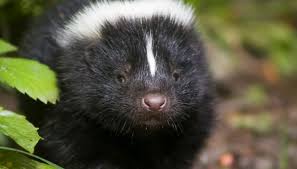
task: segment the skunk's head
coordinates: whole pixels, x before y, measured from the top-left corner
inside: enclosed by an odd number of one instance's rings
[[[182,129],[182,123],[192,118],[203,117],[208,113],[203,107],[208,106],[207,100],[210,94],[208,72],[200,40],[193,27],[192,19],[183,22],[172,15],[159,13],[141,17],[120,17],[114,21],[106,20],[102,23],[96,24],[82,22],[82,14],[76,17],[60,34],[59,42],[63,49],[58,71],[62,89],[62,95],[61,102],[68,103],[68,107],[79,114],[107,128],[123,133],[132,131],[136,129],[152,129],[171,128],[177,130]],[[192,11],[174,0],[167,0],[163,2],[145,1],[124,3],[130,8],[134,5],[148,4],[147,8],[153,10],[156,5],[162,5],[166,10],[165,2],[172,6],[176,5],[184,16],[193,16],[187,13]],[[100,11],[102,4],[98,4],[91,9]],[[81,32],[84,26],[92,28],[86,32]],[[88,7],[85,15],[91,15]],[[91,20],[97,17],[88,16]],[[119,6],[123,2],[117,2]],[[115,6],[110,8],[114,10]]]

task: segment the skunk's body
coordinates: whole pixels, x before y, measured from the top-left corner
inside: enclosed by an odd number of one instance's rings
[[[212,108],[212,87],[208,72],[202,45],[194,27],[193,11],[190,7],[175,0],[161,0],[110,1],[88,0],[67,0],[46,15],[25,39],[21,55],[37,60],[50,66],[57,74],[61,92],[59,104],[51,106],[44,106],[39,103],[23,101],[22,107],[25,112],[37,112],[43,116],[37,118],[37,114],[28,116],[40,127],[40,133],[44,139],[38,146],[36,153],[68,169],[189,169],[196,154],[209,134],[212,127],[214,115]]]

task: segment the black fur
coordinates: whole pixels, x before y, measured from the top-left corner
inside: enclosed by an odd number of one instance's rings
[[[50,66],[57,74],[61,92],[60,100],[57,105],[43,105],[23,99],[22,108],[33,122],[40,127],[40,133],[44,139],[37,147],[38,154],[68,169],[189,169],[197,153],[203,145],[204,141],[210,133],[214,121],[212,86],[201,42],[193,26],[184,26],[180,25],[169,18],[157,16],[149,20],[142,19],[136,20],[122,19],[115,24],[106,23],[101,32],[102,36],[100,39],[78,39],[66,48],[60,48],[53,36],[56,30],[66,22],[79,9],[91,1],[83,0],[68,0],[57,7],[46,15],[39,24],[35,26],[25,39],[21,55],[37,60]],[[144,124],[149,112],[141,108],[139,99],[145,94],[155,92],[165,94],[169,99],[171,105],[158,116],[159,124],[151,126]],[[152,33],[153,39],[154,53],[156,57],[158,70],[155,78],[151,77],[146,57],[146,43],[145,38],[148,33]],[[118,79],[119,74],[127,79],[121,84]],[[173,73],[179,73],[180,79],[173,77]]]

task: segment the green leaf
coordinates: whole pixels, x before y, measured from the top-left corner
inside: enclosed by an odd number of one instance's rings
[[[15,87],[19,92],[27,94],[34,99],[38,99],[44,103],[50,102],[55,104],[58,98],[58,89],[56,83],[56,77],[54,72],[50,70],[50,68],[36,61],[26,59],[14,58],[0,58],[0,82],[7,84],[8,86]]]
[[[18,49],[14,46],[8,43],[1,39],[0,40],[0,54],[8,53],[9,52],[13,52],[17,50]]]
[[[19,145],[31,153],[35,152],[34,151],[34,148],[38,142],[41,138],[38,134],[37,131],[38,129],[33,126],[30,122],[28,122],[24,116],[5,110],[4,111],[1,107],[0,114],[0,132],[7,136],[11,138]]]
[[[56,167],[43,163],[33,160],[26,156],[19,153],[14,152],[10,152],[2,150],[0,150],[0,169],[40,169],[57,169]]]
[[[1,161],[3,161],[4,165],[1,165],[1,162],[0,163],[0,169],[2,169],[1,167],[6,167],[7,169],[7,164],[12,165],[17,168],[27,169],[63,169],[63,168],[49,161],[37,156],[36,155],[25,152],[24,151],[12,148],[4,147],[0,147],[0,161]],[[8,159],[6,161],[3,157],[3,156],[7,156],[4,158]],[[7,153],[11,154],[10,157]],[[25,162],[26,163],[21,163],[21,161]],[[29,163],[30,165],[27,164]],[[1,155],[2,153],[2,157]]]

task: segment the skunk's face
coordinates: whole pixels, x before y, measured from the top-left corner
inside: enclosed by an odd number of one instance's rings
[[[209,82],[206,63],[203,54],[201,44],[196,34],[192,29],[188,29],[174,24],[170,19],[164,19],[161,23],[158,19],[145,23],[138,21],[133,23],[122,20],[113,25],[108,24],[101,30],[101,38],[97,40],[90,40],[78,41],[64,52],[64,59],[60,65],[61,70],[60,77],[62,88],[62,101],[67,102],[74,111],[90,119],[107,128],[121,132],[128,132],[134,129],[152,129],[171,128],[175,130],[179,130],[183,122],[189,119],[194,118],[200,113],[205,113],[199,111],[203,106],[203,99],[207,96],[209,91],[208,86]]]

